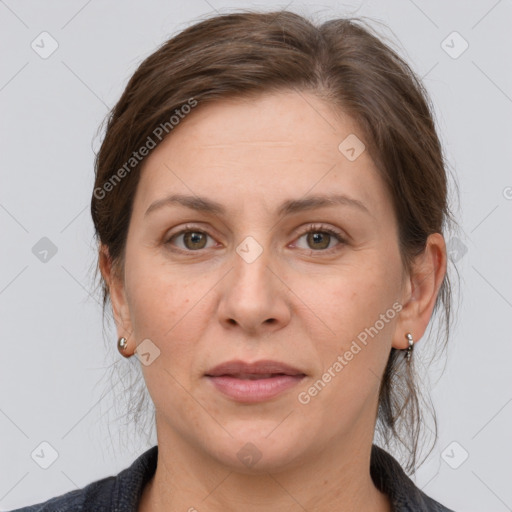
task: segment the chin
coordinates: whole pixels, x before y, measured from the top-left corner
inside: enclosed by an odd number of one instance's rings
[[[304,449],[304,437],[299,435],[298,429],[284,429],[278,434],[275,421],[270,428],[268,422],[264,422],[263,426],[257,423],[251,427],[234,431],[228,427],[227,429],[233,437],[225,436],[215,447],[215,439],[210,439],[204,449],[209,451],[214,458],[237,473],[250,474],[262,474],[270,472],[278,472],[286,469],[298,463],[297,459],[299,455],[297,448]]]

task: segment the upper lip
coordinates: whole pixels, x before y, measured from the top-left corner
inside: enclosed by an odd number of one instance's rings
[[[277,374],[294,375],[304,375],[304,373],[298,369],[281,362],[269,360],[263,360],[250,363],[239,360],[231,360],[218,365],[206,372],[205,376],[213,376],[230,375],[234,376],[239,375]]]

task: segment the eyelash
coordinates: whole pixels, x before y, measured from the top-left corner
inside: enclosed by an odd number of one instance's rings
[[[334,237],[339,243],[333,247],[326,249],[322,249],[318,250],[310,249],[310,253],[317,253],[330,254],[339,249],[339,245],[343,245],[347,243],[346,239],[342,235],[339,231],[329,227],[317,224],[311,224],[306,231],[302,232],[297,238],[298,239],[302,238],[302,237],[311,233],[326,233]],[[172,245],[172,241],[176,238],[188,232],[194,232],[204,234],[213,238],[208,232],[186,224],[185,228],[169,237],[165,243],[165,245]],[[178,248],[170,249],[183,254],[200,252],[207,249],[187,250]]]

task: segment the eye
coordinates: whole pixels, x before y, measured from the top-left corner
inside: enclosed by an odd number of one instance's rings
[[[316,252],[330,252],[337,249],[337,245],[345,244],[346,242],[341,233],[331,228],[320,225],[311,225],[308,230],[299,237],[299,240],[305,236],[308,247],[301,247],[307,249],[311,249]],[[338,241],[333,248],[331,242]]]
[[[329,253],[332,251],[337,250],[337,246],[345,244],[346,242],[341,233],[332,228],[320,225],[310,225],[307,231],[298,237],[298,241],[305,236],[308,247],[300,247],[304,249],[309,249],[315,252],[325,252]],[[175,246],[179,252],[192,252],[214,247],[216,242],[207,247],[207,239],[212,237],[205,231],[187,225],[185,228],[169,237],[166,241],[165,245]],[[181,239],[181,245],[174,242]],[[339,243],[333,245],[336,240]]]
[[[186,228],[171,236],[165,243],[167,245],[176,245],[172,242],[181,238],[182,240],[182,246],[177,249],[187,252],[199,250],[207,248],[207,238],[211,236],[204,231],[187,226]],[[214,244],[209,247],[215,246],[215,242]]]

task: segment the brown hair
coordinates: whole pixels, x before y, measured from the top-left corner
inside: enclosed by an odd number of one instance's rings
[[[365,144],[389,191],[398,222],[400,251],[405,270],[410,270],[414,257],[422,252],[429,234],[445,232],[448,222],[455,224],[447,203],[447,168],[433,120],[433,109],[423,85],[403,59],[357,18],[331,20],[317,26],[300,15],[286,11],[267,12],[242,11],[210,18],[196,23],[170,39],[140,64],[108,118],[105,136],[95,162],[96,176],[91,204],[91,211],[98,241],[107,249],[114,269],[122,275],[125,247],[133,200],[142,167],[133,152],[163,138],[155,135],[156,127],[164,127],[165,134],[173,132],[172,116],[182,119],[187,105],[202,104],[236,96],[244,97],[282,90],[311,91],[339,111],[350,115],[357,124]],[[402,365],[403,352],[392,348],[381,383],[377,427],[386,444],[397,440],[408,452],[407,472],[415,471],[417,449],[423,422],[419,398],[421,394],[411,365]],[[444,349],[450,331],[451,287],[447,273],[437,297],[434,312],[441,308],[444,315]],[[104,311],[109,298],[108,285],[101,279]]]

